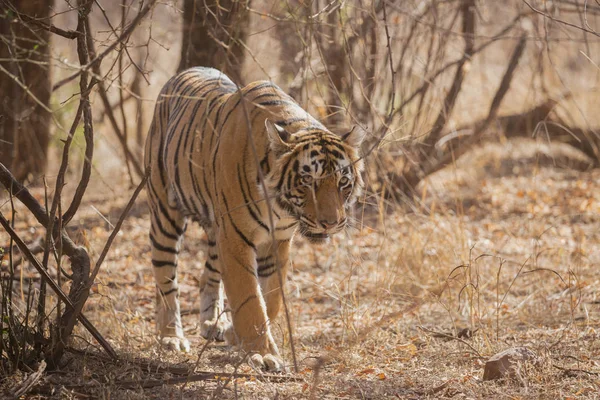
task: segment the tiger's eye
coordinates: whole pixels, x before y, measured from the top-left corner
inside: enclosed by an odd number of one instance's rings
[[[344,176],[340,178],[339,182],[339,186],[344,186],[349,183],[350,180],[349,179],[347,176]]]
[[[306,186],[307,186],[311,185],[313,181],[313,177],[310,175],[303,175],[301,178],[301,183]]]

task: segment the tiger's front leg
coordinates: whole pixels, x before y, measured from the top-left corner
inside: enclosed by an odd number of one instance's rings
[[[285,285],[290,259],[289,261],[290,240],[277,241],[276,249],[270,244],[259,250],[259,255],[257,259],[257,273],[259,277],[261,286],[267,309],[267,316],[272,323],[278,315],[282,304],[282,289],[281,282]]]
[[[221,233],[218,240],[219,257],[221,261],[222,277],[232,316],[233,329],[225,334],[229,343],[238,345],[245,351],[251,354],[250,359],[251,363],[265,370],[278,371],[286,370],[270,331],[266,306],[258,280],[256,272],[256,250],[233,229],[227,230],[228,234]]]

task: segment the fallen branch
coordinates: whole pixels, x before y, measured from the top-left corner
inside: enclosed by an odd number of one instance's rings
[[[35,384],[39,381],[43,374],[46,368],[46,363],[42,360],[39,364],[38,369],[34,372],[29,375],[26,379],[15,387],[10,390],[11,394],[17,399],[26,394],[32,389]]]
[[[425,143],[428,147],[428,153],[422,152],[419,162],[415,163],[404,173],[402,177],[395,177],[392,181],[396,187],[404,194],[414,194],[416,186],[425,178],[443,168],[471,149],[474,144],[478,143],[482,134],[496,118],[498,110],[505,96],[508,91],[520,59],[524,52],[527,43],[525,35],[522,35],[510,58],[507,69],[503,77],[496,93],[492,101],[487,117],[482,123],[478,125],[474,133],[458,145],[453,146],[449,144],[448,150],[440,156],[431,155],[435,150],[435,141],[427,139]],[[445,124],[446,121],[441,112],[438,119]],[[439,140],[438,133],[436,129],[434,138]],[[428,159],[423,159],[426,154]],[[425,150],[421,145],[421,151]],[[460,79],[457,74],[456,79]]]

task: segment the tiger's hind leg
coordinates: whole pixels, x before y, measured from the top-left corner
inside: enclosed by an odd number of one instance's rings
[[[224,312],[224,291],[221,279],[221,272],[215,238],[212,229],[205,229],[208,237],[208,255],[203,273],[200,280],[200,323],[201,335],[208,340],[224,341],[224,335],[226,331],[231,325],[227,317]]]
[[[152,263],[156,286],[156,322],[158,333],[164,345],[174,350],[189,351],[190,347],[189,341],[184,336],[180,312],[179,293],[177,274],[177,262],[181,239],[186,227],[186,218],[173,204],[169,204],[165,191],[155,188],[151,181],[149,185],[149,202],[151,213],[151,223],[150,238],[152,250]]]

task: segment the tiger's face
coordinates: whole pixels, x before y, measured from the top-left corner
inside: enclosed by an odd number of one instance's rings
[[[328,239],[330,235],[341,231],[348,223],[346,212],[347,208],[356,201],[362,190],[363,182],[360,174],[363,164],[359,156],[359,146],[363,138],[362,133],[352,131],[341,137],[325,130],[313,131],[307,133],[289,134],[284,129],[266,120],[267,129],[273,150],[278,158],[281,173],[275,183],[276,200],[279,206],[298,219],[300,233],[312,242],[322,242]]]

